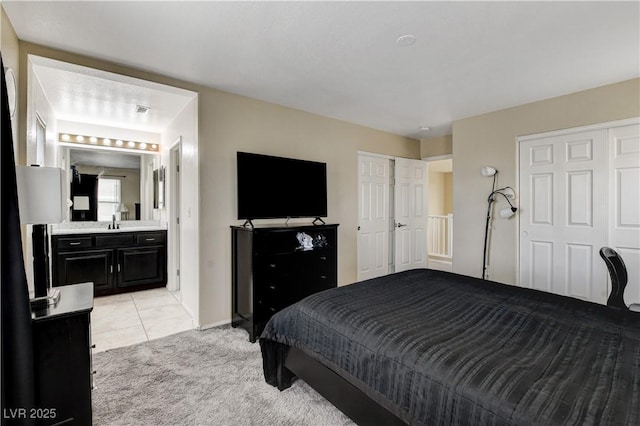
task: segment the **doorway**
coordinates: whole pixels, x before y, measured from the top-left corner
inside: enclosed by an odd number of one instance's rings
[[[178,256],[181,249],[189,253],[177,258],[186,279],[173,285],[180,293],[168,292],[174,287],[110,296],[112,300],[97,298],[92,316],[92,330],[95,336],[131,332],[131,341],[119,334],[122,344],[133,343],[150,338],[149,329],[155,337],[200,326],[199,313],[199,274],[198,211],[187,207],[199,205],[197,114],[197,92],[94,68],[94,64],[68,63],[52,58],[31,54],[27,48],[28,99],[27,120],[27,162],[31,164],[44,156],[44,165],[70,169],[71,161],[64,134],[93,135],[101,137],[87,138],[82,146],[88,152],[100,153],[102,157],[131,151],[138,144],[140,163],[137,167],[140,178],[139,200],[121,204],[128,205],[129,215],[120,219],[131,228],[153,226],[167,227],[168,233],[175,227],[169,222],[170,201],[168,197],[166,207],[153,208],[152,183],[153,170],[170,165],[169,148],[162,143],[175,141],[177,135],[190,135],[179,143],[189,155],[179,157],[179,164],[184,164],[189,184],[180,194],[180,204],[193,213],[185,218],[180,234],[192,244],[183,244],[176,249]],[[36,122],[38,115],[46,125],[46,143],[44,153],[36,137]],[[121,100],[127,98],[146,99],[144,105],[135,105]],[[107,305],[126,311],[127,315],[111,312]],[[170,250],[167,254],[169,272],[178,271],[171,264]],[[89,223],[75,224],[68,220],[63,226],[71,228]],[[135,205],[140,205],[141,217],[134,214]],[[78,105],[93,105],[96,107],[73,109]],[[104,226],[98,221],[91,229]],[[101,90],[92,89],[97,81]],[[101,348],[107,347],[103,338]],[[64,102],[73,98],[75,102]]]
[[[357,234],[358,266],[357,279],[360,281],[410,269],[427,267],[426,252],[427,231],[426,227],[427,205],[427,167],[424,161],[367,153],[358,153],[358,223]]]
[[[445,155],[436,157],[424,158],[428,165],[428,174],[429,178],[428,193],[429,200],[427,245],[428,249],[428,268],[452,272],[453,259],[453,162],[452,155]]]

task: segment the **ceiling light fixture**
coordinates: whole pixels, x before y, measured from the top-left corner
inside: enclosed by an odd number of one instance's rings
[[[423,126],[419,127],[419,129],[421,132],[427,132],[431,130],[430,127],[426,126]]]
[[[411,45],[415,43],[417,39],[414,35],[407,34],[401,36],[396,39],[396,44],[401,47],[406,47]]]
[[[58,133],[58,140],[61,145],[72,146],[87,145],[83,142],[88,141],[93,145],[97,145],[101,149],[108,149],[121,150],[134,149],[137,151],[158,152],[159,148],[159,144],[150,144],[146,142],[138,141],[129,141],[125,142],[120,139],[115,140],[115,144],[111,138],[105,138],[98,136],[84,135],[76,134]]]

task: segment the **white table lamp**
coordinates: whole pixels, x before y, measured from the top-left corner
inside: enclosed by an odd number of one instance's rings
[[[32,236],[33,242],[33,261],[35,301],[48,300],[47,303],[56,303],[59,293],[50,290],[48,248],[48,235],[47,228],[49,224],[61,223],[65,216],[66,184],[64,171],[58,168],[50,167],[34,167],[16,166],[16,173],[20,219],[22,224],[33,224]]]

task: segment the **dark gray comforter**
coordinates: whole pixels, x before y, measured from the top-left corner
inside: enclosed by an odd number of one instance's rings
[[[296,347],[331,368],[402,419],[411,424],[516,424],[520,425],[601,424],[640,425],[640,314],[550,294],[433,270],[413,270],[318,293],[276,314],[267,325],[260,339],[263,354],[265,378],[273,385],[282,344]]]

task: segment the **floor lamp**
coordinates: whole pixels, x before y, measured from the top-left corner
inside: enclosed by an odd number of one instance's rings
[[[33,224],[32,237],[33,253],[34,297],[32,301],[32,306],[55,304],[59,297],[59,291],[50,289],[48,237],[47,229],[49,224],[62,223],[65,211],[63,203],[66,185],[63,170],[58,168],[33,166],[29,167],[16,166],[16,174],[20,219],[22,224]]]
[[[499,214],[501,218],[508,218],[512,216],[516,213],[517,209],[509,200],[515,197],[515,193],[511,187],[507,187],[495,189],[498,171],[494,168],[489,166],[486,166],[481,169],[481,174],[486,177],[493,177],[493,182],[491,192],[487,200],[488,203],[484,237],[483,258],[482,279],[486,279],[487,271],[489,229],[492,217],[491,215],[492,205],[497,195],[502,195],[511,207],[500,210]]]

